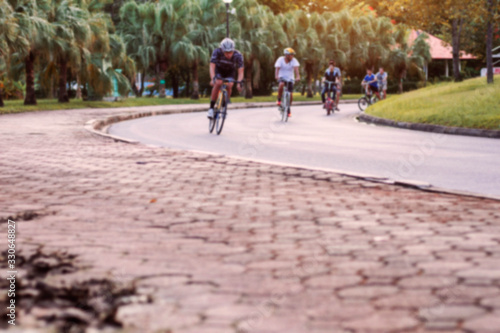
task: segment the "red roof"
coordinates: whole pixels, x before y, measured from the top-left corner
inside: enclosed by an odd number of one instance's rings
[[[430,47],[430,52],[433,59],[453,59],[452,50],[451,45],[436,37],[430,34],[425,33],[430,37],[426,40]],[[411,45],[414,41],[423,31],[412,30],[408,39],[408,44]],[[472,59],[476,59],[476,57],[472,55],[462,51],[460,53],[460,59],[465,60]]]

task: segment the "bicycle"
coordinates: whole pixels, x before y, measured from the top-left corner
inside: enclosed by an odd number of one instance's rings
[[[359,107],[361,111],[365,111],[367,107],[374,104],[379,101],[379,98],[369,90],[368,86],[370,85],[366,84],[364,86],[364,96],[359,99],[358,102],[358,107]]]
[[[283,82],[285,83],[284,92],[282,100],[281,105],[279,108],[279,112],[281,113],[281,121],[286,122],[288,121],[290,111],[291,97],[294,82],[293,78],[292,80],[288,80],[283,78],[279,78],[278,82]]]
[[[336,98],[336,91],[333,92],[333,100],[330,95],[332,84],[336,84],[337,86],[337,83],[332,81],[325,81],[323,82],[328,83],[327,98],[325,104],[325,108],[328,116],[329,115],[332,113],[334,113],[334,111],[333,111],[336,106],[335,104]]]
[[[214,113],[213,118],[209,119],[209,133],[212,133],[215,127],[218,136],[222,131],[223,127],[227,114],[227,106],[229,102],[229,98],[227,90],[227,84],[233,82],[240,85],[243,81],[237,81],[232,78],[223,78],[217,77],[218,79],[222,79],[223,83],[219,91],[218,96],[216,103],[214,107]]]

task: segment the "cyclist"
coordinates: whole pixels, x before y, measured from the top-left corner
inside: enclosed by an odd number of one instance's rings
[[[322,100],[323,104],[323,108],[325,108],[325,99],[326,101],[325,95],[329,92],[328,89],[330,88],[334,95],[333,99],[336,100],[336,106],[335,110],[339,111],[338,104],[340,94],[337,94],[337,84],[330,85],[324,81],[336,82],[336,83],[340,82],[341,72],[339,68],[335,66],[335,61],[330,59],[329,64],[329,68],[325,72],[325,74],[322,80],[324,82],[324,86],[321,95]]]
[[[295,52],[292,48],[286,48],[284,51],[284,55],[278,58],[275,64],[276,71],[275,72],[275,77],[279,84],[277,105],[281,107],[281,99],[285,82],[279,80],[282,79],[287,80],[293,80],[297,81],[300,80],[299,68],[300,66],[299,62],[294,58]],[[291,97],[290,104],[291,105],[293,98],[293,83],[288,83],[287,89],[290,93]],[[291,117],[291,113],[289,112],[287,117]]]
[[[379,90],[378,89],[377,80],[375,76],[372,71],[372,69],[368,68],[367,70],[367,74],[362,82],[362,86],[364,87],[367,85],[368,85],[368,89],[372,92],[370,93],[375,93],[380,100]]]
[[[375,75],[377,79],[378,85],[379,93],[383,91],[383,94],[382,99],[384,99],[386,98],[387,86],[387,80],[388,76],[387,72],[385,72],[383,67],[379,67],[379,72]]]
[[[237,81],[242,81],[244,74],[244,62],[242,54],[239,51],[235,50],[235,45],[234,41],[228,38],[224,38],[220,44],[220,47],[214,50],[210,62],[210,79],[211,77],[210,85],[213,87],[211,95],[210,107],[207,114],[208,118],[212,119],[214,115],[214,107],[220,89],[223,83],[222,78],[234,78],[237,70],[238,77]],[[231,96],[233,82],[227,83],[228,96]],[[240,84],[236,87],[240,93],[242,89]]]

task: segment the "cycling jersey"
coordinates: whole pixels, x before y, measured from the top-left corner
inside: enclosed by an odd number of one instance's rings
[[[283,56],[279,58],[278,59],[275,64],[275,68],[279,68],[279,73],[278,77],[281,78],[288,80],[294,80],[294,68],[300,66],[299,62],[294,58],[289,62],[287,63],[284,56]]]
[[[330,81],[335,82],[337,77],[341,78],[341,73],[339,68],[335,67],[334,68],[332,72],[329,67],[325,72],[324,76],[327,81]]]
[[[373,74],[369,75],[366,75],[364,79],[365,82],[370,82],[370,87],[374,88],[378,88],[378,85],[376,81],[375,82],[371,82],[375,80],[375,75]]]
[[[223,77],[233,77],[236,69],[244,68],[244,62],[242,54],[238,51],[236,49],[230,59],[226,58],[223,51],[219,48],[216,48],[213,53],[210,62],[216,64],[216,73],[221,75]]]

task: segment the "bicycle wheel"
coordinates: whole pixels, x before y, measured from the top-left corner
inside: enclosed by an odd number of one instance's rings
[[[212,133],[215,127],[215,124],[216,114],[218,114],[218,110],[214,110],[214,114],[213,118],[209,119],[209,133]]]
[[[284,99],[282,107],[282,120],[283,122],[287,122],[288,118],[288,113],[290,109],[290,94],[287,90],[287,92],[285,92]]]
[[[227,92],[223,91],[223,101],[220,112],[219,112],[217,117],[216,120],[216,132],[219,136],[222,131],[225,120],[227,113],[227,100],[228,102]]]
[[[358,104],[359,107],[361,111],[365,111],[369,104],[368,100],[364,97],[363,97],[359,99]]]
[[[375,95],[374,94],[371,98],[370,104],[372,105],[379,101],[379,98]]]
[[[330,99],[328,99],[326,103],[326,110],[328,117],[331,113],[332,115],[333,107],[333,101]]]

